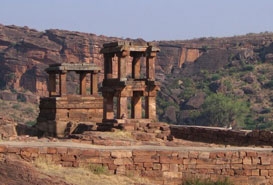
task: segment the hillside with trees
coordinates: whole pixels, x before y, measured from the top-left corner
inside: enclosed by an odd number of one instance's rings
[[[159,120],[173,124],[216,126],[249,129],[273,129],[272,107],[273,103],[273,33],[264,32],[259,34],[252,34],[223,38],[201,38],[189,40],[165,41],[153,41],[161,49],[156,62],[156,79],[161,82],[161,89],[158,93],[157,104],[157,112]],[[42,96],[47,96],[47,75],[44,70],[49,64],[67,62],[77,63],[86,62],[94,63],[103,67],[103,57],[99,52],[102,47],[103,43],[124,40],[124,39],[84,33],[53,29],[42,32],[26,27],[8,26],[0,25],[0,95],[1,117],[22,124],[34,124],[38,109],[38,99]],[[68,76],[70,87],[75,87],[75,75]],[[125,39],[134,42],[145,42],[141,39]],[[99,78],[101,83],[103,76],[103,70]],[[30,107],[27,111],[22,107]],[[145,64],[141,67],[145,71]],[[68,89],[68,91],[75,91],[75,89]]]

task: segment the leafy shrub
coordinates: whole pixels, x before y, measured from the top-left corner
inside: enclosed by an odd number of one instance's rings
[[[228,80],[224,80],[223,84],[225,85],[228,91],[229,91],[233,89],[232,86],[232,82]]]
[[[245,65],[242,70],[245,71],[253,71],[255,67],[252,65]]]
[[[218,74],[213,74],[211,78],[212,81],[215,81],[220,79],[222,77]]]
[[[32,120],[34,121],[27,121],[25,124],[29,126],[32,126],[36,124],[36,120]]]
[[[264,88],[273,89],[273,80],[270,80],[270,81],[265,84],[264,83]]]
[[[229,126],[230,124],[243,123],[246,116],[250,111],[248,105],[244,102],[239,101],[230,97],[224,95],[224,94],[218,93],[220,94],[212,94],[207,97],[203,105],[202,106],[203,110],[202,110],[201,114],[205,119],[209,125],[218,126]]]
[[[96,175],[103,174],[108,174],[108,168],[107,170],[104,166],[96,164],[90,164],[88,167],[88,169],[94,174],[98,174]]]

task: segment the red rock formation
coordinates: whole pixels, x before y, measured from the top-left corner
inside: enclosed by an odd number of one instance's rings
[[[40,32],[26,27],[6,26],[0,25],[0,63],[1,67],[0,72],[0,89],[13,89],[18,90],[23,89],[28,90],[40,96],[47,96],[47,74],[43,71],[49,64],[67,62],[77,63],[82,62],[95,63],[102,66],[103,57],[99,52],[104,42],[119,40],[118,38],[111,38],[84,33],[55,30],[48,30],[44,32]]]
[[[86,62],[94,63],[103,67],[103,57],[99,52],[103,43],[122,40],[118,38],[99,36],[92,34],[59,30],[48,30],[41,32],[26,27],[6,26],[0,25],[0,89],[8,89],[22,93],[27,90],[38,96],[47,96],[47,75],[44,70],[49,64],[56,63],[71,62],[73,63]],[[169,86],[174,83],[176,78],[186,77],[191,78],[195,81],[202,80],[202,72],[214,73],[219,70],[227,66],[237,67],[242,62],[253,65],[261,62],[272,62],[273,50],[273,40],[272,33],[263,33],[261,34],[249,34],[245,36],[240,36],[225,38],[204,38],[180,41],[160,41],[153,43],[160,48],[156,61],[156,79],[162,83],[161,88],[160,97],[169,103],[179,105],[181,100],[179,95],[183,94],[183,84],[175,87]],[[76,75],[70,73],[69,80],[69,92],[75,92],[77,88],[74,82]],[[161,112],[160,117],[164,116],[167,106]],[[141,67],[143,73],[145,70],[145,61]],[[103,70],[99,77],[101,82],[103,78]],[[134,41],[135,43],[144,41],[140,39]],[[131,69],[130,62],[126,68]],[[176,113],[172,118],[179,117]],[[240,88],[238,92],[245,92]],[[114,76],[117,71],[113,71]]]
[[[103,43],[115,41],[123,39],[118,38],[99,36],[92,34],[51,29],[44,32],[40,32],[26,27],[8,26],[0,25],[0,89],[13,89],[18,90],[23,89],[28,90],[40,96],[47,96],[47,75],[43,70],[50,64],[55,63],[70,62],[74,63],[83,62],[87,62],[94,63],[100,66],[103,66],[103,57],[99,52]],[[251,50],[268,46],[264,51],[263,56],[265,60],[269,60],[272,53],[272,46],[269,46],[272,41],[270,34],[252,35],[239,37],[223,38],[204,38],[192,40],[180,41],[162,41],[155,43],[160,46],[161,51],[158,55],[156,68],[158,79],[164,80],[164,75],[177,72],[181,72],[184,65],[191,62],[202,61],[197,68],[186,70],[190,73],[194,72],[203,66],[215,69],[226,63],[227,57],[223,60],[223,56],[227,56],[235,50],[235,53],[244,48],[248,48]],[[206,64],[207,59],[211,60],[211,65]],[[133,42],[143,42],[143,40],[139,39]],[[104,77],[100,74],[100,81]]]

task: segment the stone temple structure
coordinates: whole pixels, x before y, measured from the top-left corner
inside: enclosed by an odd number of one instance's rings
[[[135,45],[134,43],[124,41],[122,42],[116,42],[104,44],[101,52],[104,56],[104,77],[102,90],[103,100],[103,122],[105,123],[113,120],[122,123],[124,118],[129,119],[133,122],[136,120],[147,119],[150,121],[156,120],[156,95],[159,88],[159,83],[155,79],[155,58],[160,49],[147,43],[139,45]],[[145,71],[141,70],[146,66]]]
[[[98,73],[102,69],[94,64],[84,63],[77,64],[63,63],[61,64],[54,64],[49,66],[46,71],[49,75],[48,90],[49,88],[49,97],[45,97],[40,99],[40,111],[39,115],[37,119],[37,128],[41,131],[43,135],[62,137],[67,133],[67,134],[74,129],[79,123],[88,122],[92,122],[96,123],[102,121],[103,110],[102,97],[98,95]],[[79,94],[68,94],[66,85],[67,77],[67,72],[73,71],[79,74]],[[90,87],[87,87],[87,76],[90,76]],[[86,91],[90,88],[90,92]]]
[[[36,126],[41,133],[40,135],[63,137],[70,134],[80,124],[92,126],[92,129],[104,129],[110,126],[110,129],[115,126],[126,128],[134,127],[136,123],[152,122],[157,120],[156,113],[156,95],[159,88],[159,83],[155,79],[155,58],[160,49],[147,43],[136,45],[130,42],[125,41],[123,42],[116,42],[104,44],[101,52],[104,56],[104,78],[101,90],[102,96],[98,94],[98,79],[97,74],[102,69],[94,64],[86,63],[66,63],[50,65],[46,70],[49,75],[49,81],[48,83],[49,97],[40,98],[40,112],[38,117]],[[67,74],[72,71],[79,75],[79,94],[67,94]],[[87,88],[87,81],[91,83]],[[86,79],[90,76],[90,80]]]

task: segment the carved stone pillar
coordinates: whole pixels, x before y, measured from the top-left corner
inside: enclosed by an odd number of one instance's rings
[[[114,108],[113,103],[113,94],[108,93],[104,93],[106,94],[103,94],[104,99],[103,100],[103,119],[107,120],[112,119],[114,119],[114,110],[113,106]]]
[[[135,79],[140,79],[141,65],[140,61],[141,59],[141,55],[139,54],[135,54],[134,56],[133,54],[132,69],[132,78]]]
[[[80,75],[80,95],[86,96],[86,72],[81,72],[79,73]]]
[[[125,97],[121,96],[123,97],[118,97],[117,106],[117,118],[119,119],[128,118],[128,114],[127,101],[127,97]]]
[[[112,72],[113,74],[112,67],[112,56],[109,54],[104,54],[104,79],[111,79],[112,77]]]
[[[118,54],[118,79],[121,81],[126,81],[127,77],[126,79],[126,64],[127,66],[126,61],[126,59],[129,53],[129,51],[122,51],[122,52]]]
[[[65,96],[67,94],[66,87],[66,72],[63,71],[59,73],[59,90],[60,96]]]
[[[149,81],[150,80],[154,81],[155,79],[155,60],[156,52],[151,52],[151,54],[150,52],[146,58],[146,77]]]
[[[149,97],[145,97],[145,117],[149,119],[156,120],[156,97],[152,96],[147,96]]]
[[[143,118],[142,117],[142,109],[141,94],[140,92],[134,92],[133,95],[131,102],[132,100],[132,113],[131,111],[132,116],[130,117],[137,119]]]
[[[54,73],[49,73],[49,79],[48,86],[49,90],[48,88],[49,92],[49,96],[52,97],[50,96],[55,96],[56,94],[56,74]]]
[[[98,76],[96,71],[95,71],[91,73],[90,86],[91,86],[90,89],[90,94],[92,95],[96,95],[98,92]]]

